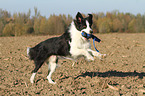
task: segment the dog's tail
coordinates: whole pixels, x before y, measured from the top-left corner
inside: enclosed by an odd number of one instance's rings
[[[27,55],[29,58],[30,59],[31,58],[30,53],[30,49],[32,48],[28,47],[27,48]]]
[[[31,61],[32,60],[34,59],[35,53],[33,49],[29,47],[27,47],[27,55]]]

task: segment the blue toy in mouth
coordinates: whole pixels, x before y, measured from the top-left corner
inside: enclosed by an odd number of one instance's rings
[[[86,38],[87,39],[88,39],[92,38],[92,34],[89,34],[83,31],[81,34],[82,34],[82,36]]]
[[[87,39],[88,39],[92,38],[93,40],[93,44],[96,51],[99,52],[99,50],[97,50],[96,46],[95,48],[95,42],[94,41],[100,42],[101,40],[95,36],[91,34],[89,34],[83,31],[81,34],[82,34],[82,36],[86,38]]]

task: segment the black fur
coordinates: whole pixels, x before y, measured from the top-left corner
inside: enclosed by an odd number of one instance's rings
[[[38,71],[38,70],[47,59],[52,55],[66,56],[70,55],[69,50],[70,52],[70,47],[69,42],[71,41],[70,34],[67,30],[64,34],[59,37],[56,37],[48,39],[40,43],[34,47],[30,49],[29,55],[31,60],[34,60],[35,65],[35,69],[33,71],[34,73]]]

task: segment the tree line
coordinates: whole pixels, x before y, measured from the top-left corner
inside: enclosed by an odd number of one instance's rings
[[[31,16],[31,10],[30,10],[26,13],[18,13],[10,14],[8,11],[0,9],[0,36],[13,36],[30,35],[28,34],[35,35],[57,35],[61,34],[66,30],[67,26],[71,23],[73,19],[71,15],[67,15],[63,14],[58,15],[58,16],[54,14],[50,15],[49,18],[45,18],[47,17],[41,15],[37,8],[34,8],[35,13],[34,16]],[[145,15],[141,15],[141,14],[134,15],[130,13],[122,13],[116,10],[115,11],[104,13],[103,12],[97,13],[93,13],[93,24],[92,28],[95,34],[96,33],[103,33],[118,32],[135,33],[145,32]],[[88,15],[84,14],[82,15],[86,16]]]

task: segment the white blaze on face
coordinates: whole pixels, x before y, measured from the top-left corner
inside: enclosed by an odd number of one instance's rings
[[[86,19],[86,23],[87,27],[81,31],[83,32],[83,31],[89,34],[90,34],[90,33],[92,30],[89,25],[89,23]]]

